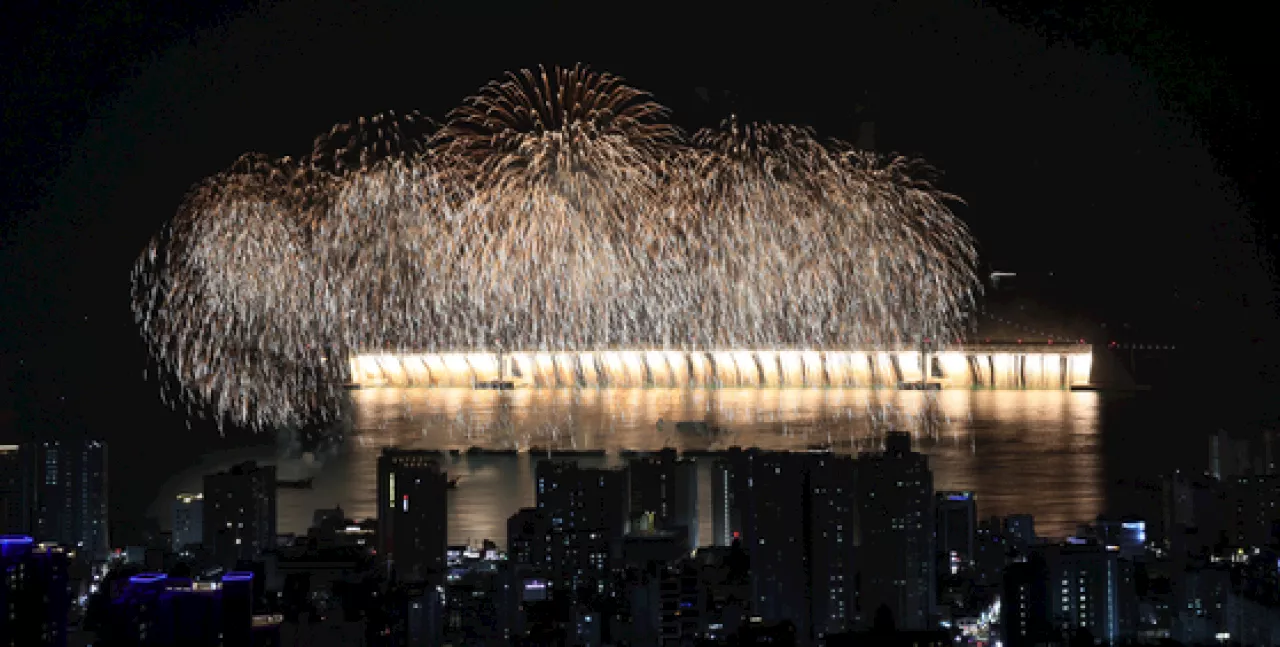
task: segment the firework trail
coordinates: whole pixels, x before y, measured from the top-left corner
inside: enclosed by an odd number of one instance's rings
[[[337,414],[349,354],[359,350],[584,350],[604,348],[845,348],[960,337],[976,286],[976,252],[967,230],[928,181],[933,172],[912,159],[882,158],[838,142],[822,142],[806,127],[728,122],[688,137],[665,121],[667,110],[619,78],[580,67],[510,73],[465,101],[439,128],[418,113],[388,114],[336,127],[299,161],[248,156],[193,188],[176,215],[145,250],[134,271],[133,310],[158,366],[177,386],[175,402],[233,424],[261,428],[315,422]]]

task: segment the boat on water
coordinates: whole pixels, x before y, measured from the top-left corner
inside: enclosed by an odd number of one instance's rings
[[[499,455],[515,455],[518,453],[516,449],[510,448],[489,448],[477,446],[472,446],[467,449],[466,454],[470,456]]]
[[[477,381],[474,385],[475,390],[515,390],[515,382],[508,380],[487,380],[485,381]]]
[[[934,391],[942,390],[942,386],[940,382],[920,381],[905,381],[898,384],[899,390]]]
[[[456,477],[447,481],[447,489],[453,490],[457,488],[460,477]]]
[[[305,478],[307,479],[295,480],[277,480],[276,485],[278,489],[312,489],[313,478]]]

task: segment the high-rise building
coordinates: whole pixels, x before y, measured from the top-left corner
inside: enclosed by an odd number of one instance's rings
[[[509,560],[515,564],[540,567],[545,566],[547,561],[545,537],[549,529],[549,523],[545,515],[537,508],[522,508],[508,519],[507,546]]]
[[[172,508],[173,521],[172,530],[172,543],[174,552],[180,552],[187,546],[191,544],[200,544],[203,540],[203,493],[185,493],[177,495]]]
[[[937,547],[939,559],[939,567],[953,575],[970,569],[975,558],[974,542],[977,533],[976,502],[972,492],[964,491],[939,491],[936,496],[935,508],[936,518]]]
[[[932,475],[925,456],[911,450],[911,437],[904,433],[888,433],[883,452],[861,454],[857,462],[857,480],[858,518],[861,542],[858,552],[861,576],[861,614],[863,625],[869,624],[883,608],[889,611],[897,629],[912,631],[931,629],[935,602],[934,497]]]
[[[752,609],[767,622],[795,621],[798,636],[808,636],[811,613],[808,582],[806,529],[808,522],[804,505],[806,480],[804,456],[787,452],[762,452],[752,449],[730,459],[735,462],[736,500],[739,506],[742,522],[742,543],[749,557],[752,587]]]
[[[827,635],[851,629],[849,619],[855,616],[856,600],[855,527],[856,523],[854,462],[852,458],[828,453],[815,453],[808,456],[808,479],[805,489],[809,585],[812,608],[812,631],[815,638],[822,639]]]
[[[1191,473],[1179,470],[1165,477],[1163,485],[1162,526],[1168,549],[1174,556],[1207,551],[1225,536],[1226,521],[1225,508],[1225,495],[1218,481],[1209,475]]]
[[[537,549],[547,557],[548,573],[557,592],[581,599],[606,594],[622,539],[628,530],[630,513],[626,471],[620,470],[585,468],[569,462],[541,461],[536,465],[536,507],[547,520],[547,543],[545,551]]]
[[[1022,554],[1038,542],[1033,516],[1029,514],[1011,514],[1004,519],[1004,534],[1012,550],[1017,553]]]
[[[711,505],[713,536],[710,545],[725,547],[732,545],[733,540],[741,536],[741,525],[739,513],[734,496],[734,474],[733,463],[726,458],[718,458],[711,466],[710,474],[712,499]]]
[[[690,460],[677,458],[675,450],[668,448],[653,456],[646,456],[632,459],[628,464],[631,515],[635,516],[649,514],[653,516],[655,529],[667,531],[682,527],[687,531],[688,550],[698,547],[697,475],[696,464]]]
[[[108,552],[107,445],[100,441],[84,439],[58,439],[29,443],[23,447],[25,494],[28,498],[27,524],[36,539],[74,547],[97,559],[104,559]]]
[[[68,556],[60,546],[36,545],[30,536],[6,535],[0,537],[0,647],[52,646],[57,647],[66,646],[68,616],[71,601],[68,580]]]
[[[210,553],[218,564],[231,569],[239,561],[260,559],[265,552],[275,547],[277,531],[276,467],[271,465],[259,465],[252,461],[233,466],[230,470],[205,476],[202,506],[202,542],[204,550]]]
[[[1223,490],[1225,502],[1226,538],[1230,545],[1248,550],[1265,548],[1275,545],[1280,538],[1276,531],[1280,528],[1280,486],[1280,476],[1263,475],[1259,476],[1240,476],[1224,480]]]
[[[24,533],[29,531],[24,520],[26,498],[24,494],[20,445],[0,445],[0,533]]]
[[[994,516],[977,524],[974,561],[973,583],[977,586],[989,589],[997,589],[1003,586],[1003,573],[1010,559],[1010,547],[1005,533],[1003,519]]]
[[[1100,642],[1114,644],[1133,637],[1137,605],[1132,563],[1121,558],[1118,552],[1095,544],[1091,545],[1052,545],[1033,548],[1027,560],[1011,564],[1006,571],[1002,613],[1004,644],[1012,646],[1038,644],[1061,639],[1066,635],[1085,634]]]
[[[381,553],[401,581],[441,584],[444,579],[447,539],[447,475],[428,452],[388,448],[383,450],[378,462],[377,502]]]

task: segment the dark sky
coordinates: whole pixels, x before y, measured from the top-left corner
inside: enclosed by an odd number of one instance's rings
[[[1248,4],[1213,3],[1214,13],[1176,14],[1159,2],[1037,3],[1057,11],[1029,11],[1014,5],[943,1],[832,3],[834,7],[788,2],[764,6],[627,3],[621,14],[594,3],[411,3],[305,0],[279,3],[88,3],[6,2],[0,12],[0,103],[4,111],[0,194],[5,198],[0,241],[0,373],[10,386],[0,409],[0,435],[20,417],[37,430],[67,396],[69,415],[116,431],[135,445],[189,437],[181,417],[163,414],[153,386],[142,383],[142,350],[128,312],[129,268],[150,235],[173,213],[187,187],[250,151],[297,156],[334,123],[389,110],[417,109],[438,118],[481,84],[510,68],[582,61],[622,75],[672,108],[674,122],[691,129],[719,120],[730,106],[747,118],[809,124],[828,136],[854,138],[860,120],[876,122],[877,148],[922,155],[945,171],[942,187],[967,200],[957,211],[970,223],[990,267],[1054,279],[1046,295],[1110,327],[1090,341],[1113,335],[1202,349],[1250,382],[1274,361],[1277,338],[1272,263],[1276,237],[1264,223],[1275,203],[1268,187],[1275,161],[1261,127],[1265,21],[1249,18]],[[703,106],[694,89],[701,87],[726,100]]]

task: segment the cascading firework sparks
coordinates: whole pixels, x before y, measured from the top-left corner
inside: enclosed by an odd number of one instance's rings
[[[917,161],[859,152],[843,142],[822,142],[808,128],[736,122],[688,137],[664,121],[667,110],[619,78],[578,68],[515,72],[482,88],[432,133],[424,117],[386,115],[335,128],[301,161],[248,156],[191,191],[178,213],[143,253],[134,272],[133,310],[158,366],[178,389],[176,401],[229,423],[258,428],[301,424],[329,418],[339,409],[348,355],[361,350],[586,350],[608,348],[865,348],[929,339],[959,339],[977,284],[973,240]]]

